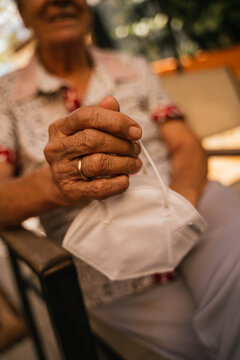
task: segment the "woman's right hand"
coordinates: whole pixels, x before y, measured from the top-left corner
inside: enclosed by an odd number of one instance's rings
[[[50,166],[54,182],[57,187],[54,197],[54,201],[56,205],[70,206],[83,206],[93,199],[104,199],[114,195],[123,193],[129,186],[128,174],[135,173],[141,169],[141,162],[138,156],[140,152],[140,148],[136,141],[140,139],[142,132],[140,126],[133,120],[127,116],[119,112],[119,105],[115,98],[109,96],[103,99],[101,103],[97,106],[85,106],[80,108],[69,115],[52,123],[49,128],[49,140],[44,150],[45,156]],[[82,161],[82,172],[90,180],[85,180],[81,179],[78,171],[78,160],[80,157]]]

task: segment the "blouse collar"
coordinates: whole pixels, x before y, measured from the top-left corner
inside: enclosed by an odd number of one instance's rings
[[[102,87],[107,96],[116,83],[128,81],[134,77],[135,75],[134,71],[127,66],[117,52],[113,51],[107,51],[99,49],[95,47],[90,47],[89,51],[94,63],[94,71],[86,94],[84,99],[84,103],[88,103],[90,99],[90,93],[92,93],[93,97],[91,97],[91,103],[97,103],[99,99],[94,99],[94,92],[90,90],[92,89],[96,83],[97,79],[101,80]],[[48,72],[41,63],[36,53],[35,53],[26,67],[19,71],[13,95],[14,100],[20,101],[33,96],[39,93],[49,94],[58,92],[58,91],[67,86],[66,82],[62,79]]]

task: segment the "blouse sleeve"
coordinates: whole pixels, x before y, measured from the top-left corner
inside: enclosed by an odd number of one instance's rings
[[[9,163],[15,166],[16,162],[16,138],[14,120],[10,112],[5,104],[1,104],[0,107],[0,163]]]
[[[146,88],[148,95],[148,105],[151,117],[152,120],[157,123],[162,123],[167,119],[174,118],[178,118],[182,119],[184,118],[183,114],[180,109],[171,97],[166,93],[161,84],[159,77],[155,74],[153,72],[150,65],[143,59],[143,67],[142,65],[143,76],[145,77],[144,82],[146,84]]]

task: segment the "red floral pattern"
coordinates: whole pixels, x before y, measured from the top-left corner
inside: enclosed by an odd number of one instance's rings
[[[16,162],[16,155],[12,150],[5,148],[0,148],[0,162],[6,162],[11,164],[15,164]]]
[[[72,112],[81,106],[81,103],[78,96],[77,90],[74,88],[66,88],[64,94],[64,103],[66,107],[66,109],[70,112]]]
[[[161,273],[155,274],[153,275],[154,279],[154,282],[157,283],[165,284],[172,281],[176,279],[177,275],[176,272],[172,271],[174,272]]]
[[[182,113],[178,107],[176,105],[172,104],[173,105],[162,106],[158,107],[154,112],[152,115],[152,120],[156,123],[162,124],[160,123],[162,123],[168,119],[173,119],[175,118],[184,119],[184,117]]]

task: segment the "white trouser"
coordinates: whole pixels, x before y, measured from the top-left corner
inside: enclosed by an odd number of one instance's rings
[[[240,198],[232,190],[213,182],[208,184],[199,204],[199,211],[209,224],[208,228],[193,251],[185,258],[180,267],[180,279],[166,285],[158,285],[142,294],[94,310],[95,316],[128,334],[155,351],[167,356],[174,360],[202,360],[207,359],[216,360],[240,360],[240,313],[239,309],[240,303]]]

